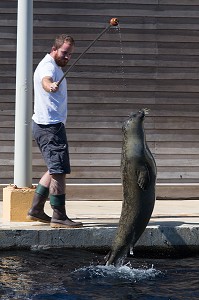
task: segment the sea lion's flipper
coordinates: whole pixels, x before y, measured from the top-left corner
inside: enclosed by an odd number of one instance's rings
[[[143,165],[142,167],[141,165],[137,171],[137,182],[139,186],[142,190],[146,190],[147,189],[150,182],[150,178],[149,171],[146,165]]]
[[[104,257],[105,265],[107,263],[110,258],[112,251],[110,250],[106,256]]]

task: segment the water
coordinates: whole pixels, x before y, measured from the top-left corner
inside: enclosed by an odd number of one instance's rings
[[[128,264],[120,268],[116,268],[112,266],[106,267],[100,264],[103,260],[103,255],[80,250],[45,250],[41,251],[8,251],[0,252],[0,300],[14,299],[39,300],[61,300],[65,299],[74,300],[89,300],[93,299],[102,300],[116,300],[120,299],[131,300],[160,300],[199,299],[199,256],[195,257],[178,259],[136,258],[130,258]]]
[[[119,23],[118,25],[115,29],[118,31],[119,39],[120,49],[121,57],[120,64],[121,72],[121,76],[124,90],[126,86],[125,74],[124,67],[124,53],[123,49],[122,34],[121,29]]]

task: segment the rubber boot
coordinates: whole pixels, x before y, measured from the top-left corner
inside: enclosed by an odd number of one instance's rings
[[[49,188],[46,187],[40,184],[38,184],[38,185],[35,192],[32,204],[32,206],[28,212],[27,219],[27,220],[34,221],[39,221],[45,223],[49,223],[51,222],[51,218],[47,215],[45,214],[44,210],[44,206],[49,194]]]
[[[51,206],[53,210],[53,215],[51,219],[51,223],[50,224],[52,228],[79,228],[83,226],[84,225],[80,222],[75,222],[68,218],[66,214],[65,203],[65,194],[61,195],[50,195],[50,200]]]

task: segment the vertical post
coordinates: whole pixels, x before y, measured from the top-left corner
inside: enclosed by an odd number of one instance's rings
[[[31,128],[32,104],[32,73],[33,41],[33,0],[18,0],[18,8],[17,31],[17,50],[16,73],[16,93],[15,116],[15,146],[14,169],[14,184],[18,187],[32,187],[32,132]]]

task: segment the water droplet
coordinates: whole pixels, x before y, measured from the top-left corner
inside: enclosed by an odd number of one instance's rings
[[[119,24],[118,24],[117,28],[119,36],[120,47],[121,59],[120,68],[121,66],[121,73],[123,85],[123,87],[126,87],[125,77],[124,64],[124,53],[123,49],[122,36],[121,28]]]

